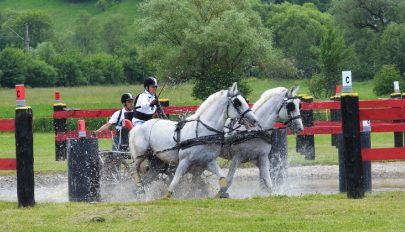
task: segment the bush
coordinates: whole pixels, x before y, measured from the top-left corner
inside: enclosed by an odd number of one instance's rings
[[[54,86],[56,82],[57,77],[57,73],[55,69],[55,68],[40,60],[32,60],[32,61],[29,65],[26,78],[26,84],[32,87],[47,87]]]
[[[395,65],[383,65],[379,71],[374,77],[374,88],[373,90],[376,95],[379,96],[392,93],[393,91],[393,82],[395,81],[399,81],[400,83],[400,87],[404,88],[405,86],[405,82],[401,76],[399,71]]]
[[[193,88],[192,96],[199,99],[204,100],[209,96],[214,93],[222,89],[226,89],[231,86],[233,82],[238,82],[238,89],[242,94],[242,95],[246,97],[250,94],[251,90],[246,81],[242,80],[241,78],[236,75],[225,70],[217,66],[211,68],[207,78],[203,79],[197,79]]]
[[[27,71],[29,60],[31,59],[28,54],[21,49],[13,48],[5,48],[0,54],[0,69],[3,74],[0,80],[0,85],[4,87],[9,87],[11,88],[15,86],[15,84],[21,84],[25,82]]]
[[[116,57],[106,54],[95,54],[87,57],[85,66],[85,70],[84,74],[87,78],[90,84],[118,84],[124,82],[123,65],[121,61]]]
[[[84,74],[84,69],[83,53],[71,51],[66,53],[56,55],[53,61],[52,65],[56,68],[58,75],[56,83],[57,86],[74,86],[87,85],[88,81]]]

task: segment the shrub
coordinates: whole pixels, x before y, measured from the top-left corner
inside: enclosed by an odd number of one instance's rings
[[[379,71],[374,77],[374,88],[373,90],[377,96],[379,96],[392,93],[393,91],[393,82],[395,81],[399,81],[400,83],[400,87],[404,88],[405,86],[405,82],[401,76],[399,71],[395,65],[383,65]]]
[[[5,48],[0,54],[0,69],[3,74],[0,80],[0,85],[4,87],[13,87],[17,84],[21,84],[25,82],[28,65],[30,59],[30,56],[21,49],[13,48]]]
[[[57,73],[55,69],[55,68],[40,60],[32,60],[32,61],[29,65],[26,78],[26,84],[32,87],[47,87],[54,86],[56,82],[57,77]]]

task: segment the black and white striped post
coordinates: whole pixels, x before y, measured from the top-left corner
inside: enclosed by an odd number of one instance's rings
[[[33,142],[33,114],[30,106],[25,106],[25,90],[24,85],[16,85],[16,104],[17,106],[15,116],[15,130],[16,152],[16,160],[17,182],[17,195],[19,207],[30,207],[35,205],[34,186],[34,165]]]

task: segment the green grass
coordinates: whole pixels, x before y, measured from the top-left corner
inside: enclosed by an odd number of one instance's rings
[[[403,206],[405,202],[405,192],[392,192],[388,193],[368,194],[365,198],[355,200],[346,198],[344,194],[332,195],[314,195],[295,197],[277,196],[264,198],[242,199],[244,200],[228,199],[178,200],[130,203],[99,203],[95,204],[79,203],[41,203],[32,208],[20,209],[15,202],[0,202],[0,231],[7,231],[164,231],[398,231],[405,227]]]
[[[68,88],[67,87],[49,88],[26,88],[26,97],[27,105],[31,106],[33,110],[34,118],[52,118],[52,105],[54,101],[53,95],[55,91],[61,91],[62,102],[67,104],[68,108],[92,109],[115,108],[120,108],[120,97],[123,92],[131,92],[135,94],[142,92],[143,86],[140,85],[122,85],[118,86],[92,86]],[[280,80],[258,79],[252,78],[248,81],[253,91],[248,97],[251,102],[255,102],[265,90],[280,86],[284,86],[289,88],[295,85],[300,85],[300,93],[308,94],[308,80]],[[192,86],[191,82],[183,84],[165,88],[159,98],[168,98],[171,105],[197,105],[202,102],[191,97]],[[13,118],[15,115],[15,89],[0,89],[0,114],[0,118]],[[373,81],[366,82],[355,82],[353,89],[360,94],[360,99],[374,99],[378,98],[372,93]]]
[[[128,22],[132,24],[137,16],[137,11],[139,0],[126,0],[121,3],[114,6],[105,11],[102,11],[95,7],[96,0],[83,1],[79,3],[68,0],[36,0],[32,1],[20,0],[0,0],[0,12],[7,10],[13,10],[17,11],[26,10],[39,10],[49,14],[54,25],[55,31],[57,33],[71,33],[74,29],[76,21],[82,12],[85,11],[89,13],[92,17],[102,23],[106,22],[108,18],[114,15],[119,15],[122,17],[126,17]]]
[[[67,168],[66,161],[55,161],[55,156],[54,133],[34,133],[34,171],[37,173],[66,172]],[[288,136],[288,153],[290,165],[297,166],[297,165],[330,164],[338,165],[338,152],[336,148],[331,146],[330,135],[315,135],[316,160],[305,160],[305,157],[295,152],[295,136]],[[1,149],[0,154],[0,158],[15,158],[15,141],[13,133],[0,133],[0,145]],[[372,136],[372,147],[393,147],[393,133],[374,133]],[[111,139],[99,139],[99,150],[111,149]],[[0,171],[0,175],[14,175],[16,171]],[[225,166],[229,165],[229,162],[220,159],[219,162],[221,166]],[[244,165],[249,167],[252,165]]]

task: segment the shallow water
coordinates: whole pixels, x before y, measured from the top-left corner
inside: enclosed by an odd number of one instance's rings
[[[288,178],[285,184],[276,189],[271,194],[260,187],[258,176],[258,171],[256,168],[246,169],[239,169],[236,173],[233,184],[229,190],[230,198],[249,198],[257,196],[267,196],[276,194],[291,196],[313,194],[334,194],[339,192],[338,171],[338,165],[317,165],[313,166],[290,167],[288,173]],[[131,180],[123,183],[102,182],[101,195],[102,201],[109,202],[122,202],[145,201],[160,199],[166,189],[167,183],[161,181],[157,181],[145,188],[145,194],[140,194]],[[373,187],[373,192],[396,191],[405,191],[405,162],[393,162],[391,163],[372,163]],[[68,180],[67,175],[61,174],[43,174],[35,176],[35,198],[36,202],[68,202]],[[199,198],[214,197],[218,189],[218,179],[214,176],[209,176],[204,178],[203,183],[198,184],[191,182],[189,178],[185,177],[176,190],[174,196],[176,198]],[[16,176],[0,176],[0,200],[13,201],[17,201],[16,186]]]

